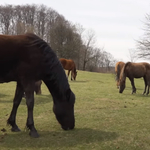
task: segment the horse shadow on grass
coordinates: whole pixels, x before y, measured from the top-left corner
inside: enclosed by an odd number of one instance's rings
[[[38,131],[40,135],[41,136],[37,139],[29,137],[30,136],[26,133],[28,132],[23,132],[12,134],[7,135],[3,140],[3,147],[5,147],[9,149],[18,149],[22,148],[27,149],[43,148],[53,147],[56,149],[66,148],[66,149],[79,145],[98,143],[102,142],[115,140],[119,135],[117,133],[113,132],[108,132],[95,129],[86,128],[78,129],[76,127],[76,129],[69,131]],[[13,142],[17,144],[15,144],[10,143],[7,141],[11,141],[11,139],[16,140]]]
[[[49,95],[37,95],[34,97],[35,101],[35,105],[40,105],[46,103],[52,102],[52,97],[49,93]],[[1,94],[0,95],[0,103],[13,103],[14,95],[11,99],[10,96],[8,100],[3,100],[3,98],[8,96],[9,95]],[[23,97],[21,101],[21,105],[26,105],[26,99]]]
[[[68,81],[71,83],[85,83],[90,81],[88,80],[78,80],[74,81]]]
[[[38,95],[34,96],[35,105],[40,105],[48,103],[53,101],[51,94],[47,95]],[[21,105],[26,105],[26,100],[27,99],[23,98],[22,99]]]
[[[12,103],[12,100],[11,99],[7,100],[4,100],[4,98],[10,96],[6,94],[1,94],[0,92],[0,103]]]

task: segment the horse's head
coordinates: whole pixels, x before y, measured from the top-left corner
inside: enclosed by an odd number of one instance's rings
[[[119,80],[119,93],[122,93],[124,91],[125,87],[125,80]]]
[[[53,109],[54,115],[55,113],[56,118],[61,125],[62,129],[66,130],[73,129],[75,125],[74,110],[75,96],[71,90],[69,89],[66,94],[66,100],[64,101],[54,101]]]

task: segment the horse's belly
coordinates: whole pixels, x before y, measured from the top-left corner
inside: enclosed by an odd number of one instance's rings
[[[140,74],[133,74],[133,77],[136,78],[140,78],[144,76],[144,74],[142,73]]]
[[[13,81],[17,81],[15,74],[16,73],[10,72],[6,73],[0,74],[0,83],[9,82]]]

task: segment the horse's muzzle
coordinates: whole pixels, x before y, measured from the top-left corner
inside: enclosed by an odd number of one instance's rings
[[[70,127],[67,127],[61,126],[63,130],[70,130],[74,129],[74,126]]]

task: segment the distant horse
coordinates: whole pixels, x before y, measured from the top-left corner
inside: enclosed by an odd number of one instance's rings
[[[119,81],[121,70],[125,64],[124,62],[120,61],[116,63],[115,67],[115,71],[117,84],[116,84],[118,88],[119,86]]]
[[[49,46],[47,43],[37,36],[33,34],[29,34],[11,36],[7,35],[0,35],[0,83],[8,82],[12,81],[16,81],[17,83],[15,95],[13,102],[13,107],[10,115],[7,121],[8,124],[12,126],[11,130],[15,132],[20,131],[16,123],[16,116],[17,110],[22,98],[24,91],[26,96],[26,102],[28,110],[28,113],[26,125],[30,132],[29,131],[30,136],[35,137],[40,137],[34,125],[33,113],[34,101],[34,92],[35,82],[41,80],[45,83],[51,94],[53,98],[53,111],[58,121],[63,129],[66,130],[73,129],[75,125],[74,111],[75,95],[71,90],[64,70],[61,64],[53,50]]]
[[[119,93],[122,93],[125,88],[125,81],[126,81],[126,77],[128,77],[131,82],[131,85],[132,85],[132,95],[133,93],[136,93],[136,88],[135,89],[134,78],[140,78],[143,77],[144,80],[144,83],[145,83],[145,88],[143,93],[144,95],[146,93],[147,96],[149,94],[149,86],[150,86],[150,64],[149,63],[143,62],[143,63],[131,63],[131,62],[127,62],[122,69],[120,74],[120,89],[119,89]],[[147,89],[147,93],[146,93],[146,89]],[[148,86],[148,89],[147,89]]]
[[[59,58],[61,59],[59,59],[62,65],[65,70],[68,70],[68,78],[71,70],[71,80],[74,80],[72,79],[76,80],[77,73],[76,68],[76,66],[73,60],[71,59]]]

